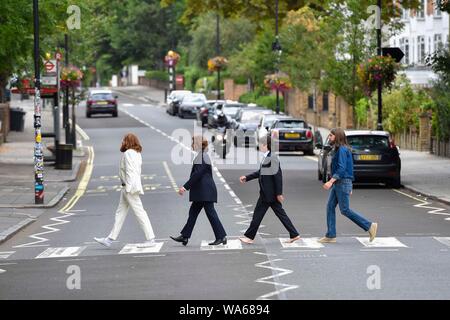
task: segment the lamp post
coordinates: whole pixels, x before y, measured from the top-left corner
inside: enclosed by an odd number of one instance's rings
[[[216,16],[216,55],[219,56],[220,56],[220,18],[218,13]],[[217,71],[217,100],[220,100],[220,68],[218,68]]]
[[[276,5],[275,11],[276,9],[276,34],[275,41],[272,45],[272,49],[275,54],[277,55],[276,59],[276,73],[280,72],[279,71],[280,55],[281,57],[282,48],[279,41],[279,21],[278,17],[279,5],[279,0],[276,0],[275,6]],[[280,110],[280,106],[279,91],[277,87],[276,92],[276,114],[279,114]]]
[[[63,125],[65,129],[65,138],[66,144],[69,144],[71,140],[71,133],[69,121],[69,89],[67,86],[64,91],[64,95],[63,116]],[[68,67],[69,63],[69,40],[68,35],[69,34],[65,33],[64,37],[65,55],[64,64],[66,68]]]
[[[378,10],[379,8],[379,13],[377,17],[378,21],[377,22],[377,55],[380,56],[382,55],[382,45],[381,24],[381,16],[382,2],[381,0],[377,0]],[[377,126],[377,130],[383,130],[382,121],[382,80],[381,78],[378,82],[378,111]]]
[[[44,204],[44,179],[43,175],[44,165],[44,160],[42,146],[41,123],[41,100],[40,91],[41,87],[40,70],[39,38],[39,5],[38,0],[33,0],[34,37],[34,57],[35,79],[35,88],[34,111],[35,144],[34,153],[35,184],[35,204]]]

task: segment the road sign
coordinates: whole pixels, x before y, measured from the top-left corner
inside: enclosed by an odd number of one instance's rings
[[[56,86],[57,84],[57,60],[44,60],[44,68],[41,80],[43,86]]]
[[[382,48],[382,55],[385,56],[391,56],[397,63],[401,61],[403,59],[404,55],[404,54],[400,48],[396,47],[385,47],[387,48]]]
[[[48,73],[52,73],[56,72],[56,60],[48,60],[44,61],[44,67],[46,72]]]

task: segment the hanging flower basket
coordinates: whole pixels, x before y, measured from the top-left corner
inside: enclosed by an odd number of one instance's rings
[[[178,62],[180,59],[180,55],[174,51],[170,50],[165,57],[164,61],[167,66],[175,66]]]
[[[80,86],[82,78],[83,78],[83,74],[80,69],[74,66],[70,66],[68,67],[64,67],[61,72],[61,81],[60,83],[62,88],[75,88],[79,86]]]
[[[226,67],[228,63],[228,61],[225,57],[219,56],[213,58],[208,60],[208,70],[211,72],[218,71]]]
[[[264,83],[266,87],[272,90],[277,90],[283,92],[285,92],[292,88],[292,84],[287,74],[280,72],[277,73],[268,75],[265,76],[265,78]]]
[[[359,65],[357,69],[357,73],[363,89],[365,93],[368,97],[372,96],[373,92],[377,90],[379,81],[382,81],[384,87],[391,88],[396,76],[397,72],[399,68],[399,64],[395,62],[393,58],[389,56],[376,56]]]

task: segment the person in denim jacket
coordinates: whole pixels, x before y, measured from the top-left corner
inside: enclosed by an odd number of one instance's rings
[[[330,144],[334,146],[334,153],[332,157],[331,171],[332,175],[331,179],[323,185],[323,189],[330,190],[327,206],[327,232],[325,236],[317,241],[324,243],[332,243],[336,242],[336,214],[335,209],[338,204],[341,213],[352,221],[365,231],[369,233],[369,241],[372,242],[376,236],[378,224],[370,222],[360,214],[350,209],[349,202],[352,191],[352,184],[354,179],[353,172],[353,156],[344,131],[342,128],[331,129],[329,137]]]

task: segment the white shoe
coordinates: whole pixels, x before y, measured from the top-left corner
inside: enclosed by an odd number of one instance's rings
[[[99,243],[109,248],[111,246],[112,242],[109,238],[98,238],[94,237],[94,240]]]
[[[156,243],[154,239],[150,240],[149,240],[143,243],[137,245],[137,248],[147,248],[156,246],[157,243]]]

